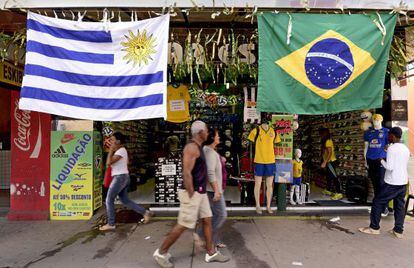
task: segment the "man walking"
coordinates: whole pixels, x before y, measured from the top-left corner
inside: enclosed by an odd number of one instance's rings
[[[405,211],[404,207],[406,190],[408,181],[408,162],[410,154],[409,149],[404,144],[400,143],[402,132],[401,128],[395,127],[389,131],[389,142],[392,144],[388,147],[387,154],[387,160],[382,159],[381,163],[385,169],[384,185],[382,185],[378,195],[374,197],[370,217],[371,223],[369,227],[359,228],[359,231],[368,234],[380,234],[380,225],[381,213],[384,207],[390,200],[394,200],[394,212],[395,224],[394,229],[389,232],[397,238],[402,238],[404,220],[405,216]]]
[[[185,190],[180,190],[179,195],[180,205],[180,209],[177,223],[165,239],[160,248],[155,251],[153,256],[157,263],[162,267],[174,267],[170,260],[171,255],[168,252],[169,249],[177,240],[186,229],[194,229],[197,223],[198,217],[202,219],[207,252],[205,258],[205,262],[227,262],[230,258],[223,255],[213,247],[212,236],[212,213],[206,192],[206,188],[208,180],[206,162],[202,147],[203,142],[207,139],[208,132],[206,124],[201,121],[195,121],[191,127],[192,140],[185,146],[183,153],[183,177]]]

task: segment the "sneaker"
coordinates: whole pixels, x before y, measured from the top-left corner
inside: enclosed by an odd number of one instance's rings
[[[292,205],[297,205],[295,204],[297,203],[292,200],[291,199],[289,203]]]
[[[403,234],[401,233],[395,232],[393,229],[389,231],[390,234],[396,238],[401,239],[403,238]]]
[[[387,217],[389,215],[389,211],[388,208],[385,208],[385,209],[381,214],[382,217]]]
[[[331,196],[333,193],[326,189],[322,191],[322,194],[326,195]]]
[[[380,230],[375,230],[369,227],[362,227],[364,228],[359,228],[358,230],[363,233],[368,234],[374,235],[378,235],[380,234]]]
[[[101,226],[99,228],[100,231],[110,231],[115,230],[116,226],[115,228],[115,225],[111,225],[108,224]]]
[[[149,223],[149,222],[153,216],[154,214],[154,213],[148,210],[147,210],[144,215],[143,222],[145,224]]]
[[[215,254],[211,255],[210,255],[207,253],[206,252],[205,259],[205,260],[207,263],[212,262],[219,262],[223,263],[229,261],[230,259],[229,257],[222,254],[221,253],[220,251],[216,251]]]
[[[262,214],[262,209],[260,207],[256,207],[256,213],[260,215]]]
[[[333,200],[341,200],[343,198],[343,194],[339,193],[334,194],[331,198]]]
[[[169,260],[171,256],[169,253],[165,254],[160,254],[159,249],[156,249],[156,250],[153,255],[153,257],[155,260],[161,267],[166,268],[172,268],[173,266],[173,264]]]

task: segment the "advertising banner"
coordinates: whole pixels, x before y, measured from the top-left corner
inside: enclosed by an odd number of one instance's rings
[[[293,152],[293,128],[292,130],[293,115],[272,115],[272,126],[277,134],[282,138],[280,143],[276,144],[275,149],[275,159],[287,159],[291,160]]]
[[[48,219],[49,213],[49,188],[50,166],[50,147],[51,115],[30,111],[26,111],[18,109],[19,99],[19,91],[11,91],[11,154],[10,209],[8,216],[9,220],[35,220]]]
[[[90,219],[93,214],[94,183],[93,176],[94,163],[93,162],[93,132],[67,131],[53,131],[51,138],[51,165],[50,188],[50,214],[52,220],[73,220]]]

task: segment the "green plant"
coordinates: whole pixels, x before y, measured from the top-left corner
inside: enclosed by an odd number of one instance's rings
[[[18,56],[20,50],[25,50],[26,46],[26,29],[22,29],[12,34],[14,35],[9,35],[4,33],[0,33],[0,47],[1,45],[0,56],[2,61],[3,61],[10,57],[9,52],[10,48],[14,49],[13,50],[12,52],[14,64],[17,65],[19,60]]]
[[[407,50],[414,50],[414,44],[408,42],[403,38],[399,36],[394,35],[391,45],[387,70],[390,74],[392,78],[399,79],[397,78],[403,76],[407,66],[409,60],[407,56]],[[409,32],[407,29],[407,40],[414,40],[414,27]]]

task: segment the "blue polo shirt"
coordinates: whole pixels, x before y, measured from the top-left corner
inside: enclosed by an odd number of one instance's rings
[[[387,128],[383,128],[379,130],[373,129],[375,128],[371,128],[365,132],[364,135],[364,141],[369,143],[366,157],[369,159],[374,160],[382,158],[386,159],[386,154],[385,147],[388,143],[388,134],[389,130]]]

